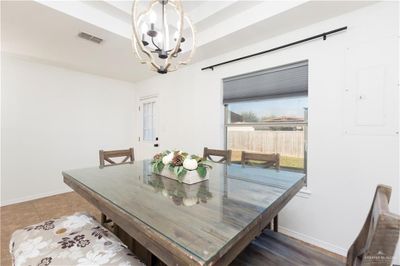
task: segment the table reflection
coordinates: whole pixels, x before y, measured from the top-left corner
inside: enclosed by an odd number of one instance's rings
[[[172,179],[158,175],[154,174],[148,174],[144,180],[145,184],[151,185],[154,189],[154,192],[162,194],[165,197],[171,200],[175,205],[180,206],[192,206],[198,204],[205,204],[208,200],[212,198],[212,194],[209,190],[209,180],[204,181],[194,184],[184,184]]]

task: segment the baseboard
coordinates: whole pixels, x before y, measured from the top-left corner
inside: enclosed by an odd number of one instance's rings
[[[310,244],[314,245],[345,257],[346,255],[347,257],[347,249],[340,247],[335,245],[307,235],[292,230],[281,226],[279,226],[279,231],[287,235],[301,240]]]
[[[27,201],[34,200],[40,198],[51,196],[68,192],[69,192],[73,191],[69,188],[67,186],[66,188],[50,192],[48,192],[32,195],[27,196],[9,200],[3,201],[0,202],[0,207],[13,204],[19,203]]]

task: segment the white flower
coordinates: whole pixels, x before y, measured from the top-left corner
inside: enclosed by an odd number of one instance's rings
[[[79,215],[74,215],[67,217],[67,220],[63,222],[62,226],[68,229],[72,229],[72,230],[84,227],[85,225],[90,224],[92,220],[93,219],[88,216],[83,214]]]
[[[36,257],[40,255],[40,250],[48,245],[48,242],[44,241],[42,241],[43,237],[38,237],[33,239],[29,239],[19,245],[19,246],[15,251],[16,256],[15,257],[15,265],[17,266],[24,265],[27,259]]]
[[[163,157],[162,161],[164,165],[166,165],[171,162],[174,156],[173,152],[172,152],[167,155]]]
[[[193,170],[197,169],[198,165],[197,160],[188,158],[186,158],[183,163],[183,167],[188,170]]]

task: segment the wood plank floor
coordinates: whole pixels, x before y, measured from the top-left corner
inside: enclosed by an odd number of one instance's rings
[[[1,253],[0,252],[1,261],[0,266],[8,266],[12,265],[11,257],[8,250],[9,243],[11,234],[16,230],[48,219],[60,217],[66,215],[70,215],[76,212],[88,212],[100,222],[100,212],[91,204],[74,192],[70,192],[53,196],[6,206],[0,208],[1,241],[0,245]],[[319,248],[325,254],[336,257],[343,261],[344,261],[344,257]]]

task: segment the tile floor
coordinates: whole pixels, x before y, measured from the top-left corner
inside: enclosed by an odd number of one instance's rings
[[[0,208],[0,212],[1,218],[0,222],[1,226],[1,254],[0,252],[1,261],[0,266],[9,266],[12,264],[10,255],[8,250],[8,246],[11,234],[17,229],[25,227],[48,219],[55,218],[83,211],[87,212],[94,216],[96,219],[100,220],[100,212],[84,199],[74,192],[70,192],[53,196],[11,205],[8,205]]]

